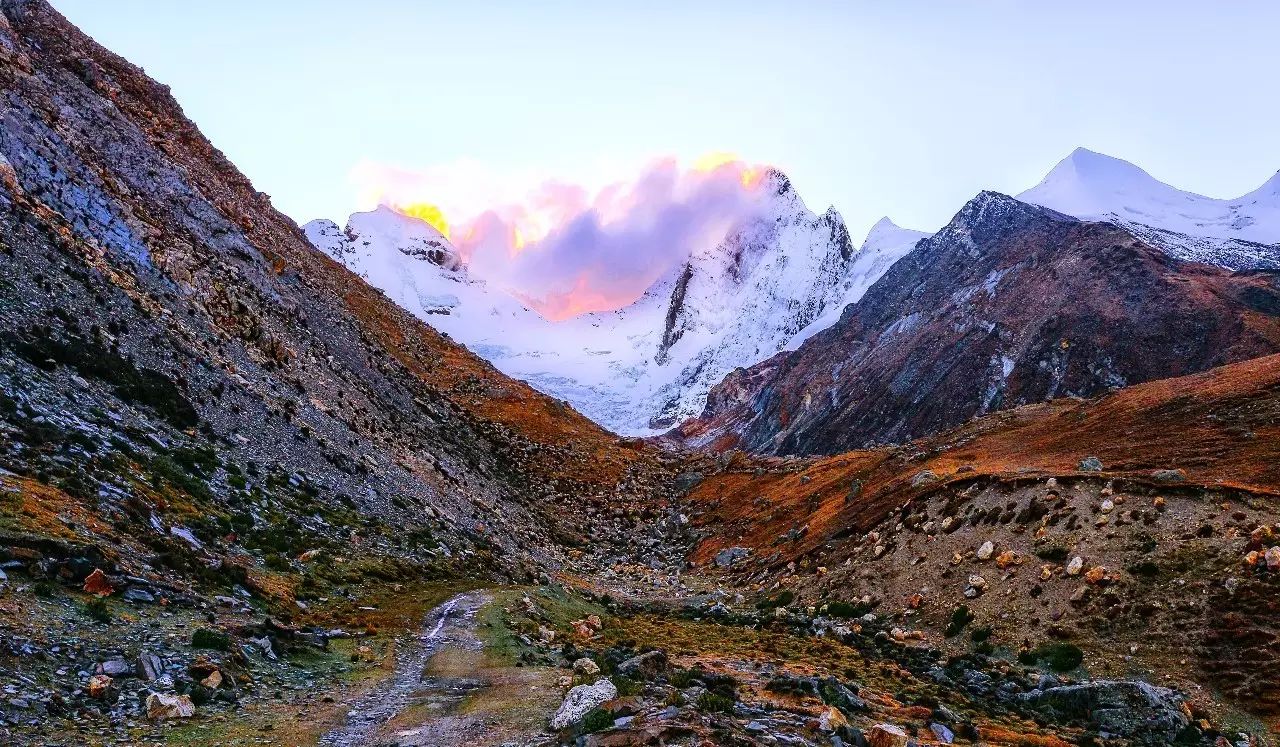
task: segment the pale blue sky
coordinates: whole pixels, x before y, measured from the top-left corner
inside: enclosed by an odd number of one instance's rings
[[[912,228],[935,229],[981,188],[1015,192],[1030,186],[1078,144],[1132,161],[1173,185],[1218,197],[1237,196],[1259,185],[1280,167],[1279,2],[777,2],[471,2],[222,0],[214,4],[136,0],[53,0],[54,5],[87,32],[167,84],[199,127],[284,211],[302,222],[313,217],[343,218],[357,206],[349,171],[363,158],[416,170],[471,159],[493,169],[573,174],[602,159],[631,161],[668,154],[689,158],[714,150],[782,166],[812,208],[838,207],[858,238],[882,214]]]

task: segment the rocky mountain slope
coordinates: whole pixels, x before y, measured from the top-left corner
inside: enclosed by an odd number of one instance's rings
[[[726,586],[754,590],[757,599],[777,599],[785,591],[791,611],[839,603],[857,616],[869,611],[908,645],[916,637],[952,652],[1003,650],[1028,661],[1069,651],[1100,677],[1134,677],[1196,691],[1207,684],[1241,711],[1264,717],[1274,730],[1280,711],[1272,683],[1276,675],[1277,605],[1270,600],[1280,583],[1280,550],[1265,554],[1275,541],[1280,475],[1274,453],[1280,441],[1280,356],[1269,356],[1186,377],[1139,385],[1093,400],[1060,399],[985,417],[948,432],[899,447],[854,452],[818,459],[752,459],[739,455],[711,470],[691,497],[695,524],[708,534],[691,557],[708,567],[724,569]],[[946,679],[947,685],[978,693],[1001,682],[968,674],[966,681]]]
[[[313,221],[304,227],[311,241],[430,325],[446,333],[505,372],[569,403],[606,427],[623,434],[654,434],[702,411],[708,389],[730,371],[791,348],[835,321],[842,307],[858,298],[892,263],[926,234],[898,228],[886,219],[876,225],[861,248],[854,249],[841,217],[832,209],[818,216],[808,210],[786,177],[775,171],[765,176],[761,188],[768,194],[759,214],[736,226],[720,244],[704,247],[657,281],[641,298],[624,308],[552,322],[525,308],[502,288],[491,286],[468,272],[447,240],[428,224],[384,208],[351,216],[343,230],[330,221]]]
[[[1194,372],[1280,350],[1280,284],[1268,270],[1240,273],[1175,259],[1119,225],[1082,220],[986,191],[967,204],[947,226],[896,263],[836,324],[798,348],[731,375],[711,392],[705,413],[672,433],[685,443],[772,453],[833,453],[874,443],[899,442],[960,424],[976,415],[1056,397],[1085,396],[1136,383]]]
[[[1140,238],[1178,258],[1233,269],[1280,268],[1280,172],[1258,188],[1236,199],[1217,199],[1183,191],[1159,181],[1134,164],[1079,147],[1060,163],[1037,185],[1018,195],[1019,199],[1084,219],[1114,222],[1125,227]]]
[[[188,121],[166,88],[81,34],[42,1],[0,1],[0,426],[0,674],[20,706],[4,706],[6,724],[59,730],[67,713],[98,712],[109,734],[145,714],[148,692],[163,700],[193,687],[187,667],[201,642],[263,637],[282,650],[304,640],[325,642],[316,607],[356,607],[356,594],[438,578],[533,579],[573,558],[576,568],[627,557],[679,561],[662,492],[670,487],[668,460],[649,445],[622,441],[563,404],[511,379],[407,313],[316,249]],[[96,663],[120,657],[124,641],[153,668],[148,679],[88,681]],[[270,698],[271,687],[247,677],[232,699]],[[218,632],[191,638],[201,624]]]

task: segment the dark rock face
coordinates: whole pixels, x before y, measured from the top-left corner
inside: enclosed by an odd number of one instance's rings
[[[1280,350],[1280,320],[1274,310],[1280,291],[1274,272],[1237,273],[1174,260],[1115,225],[1083,221],[986,191],[968,203],[940,233],[919,243],[833,325],[798,348],[731,375],[712,391],[704,414],[671,433],[674,438],[693,444],[780,454],[828,454],[879,443],[902,442],[963,423],[976,415],[1057,397],[1094,395],[1115,387],[1191,373]]]
[[[1138,744],[1161,745],[1173,743],[1190,722],[1182,707],[1183,697],[1173,691],[1143,682],[1113,681],[1096,681],[1086,683],[1038,689],[1018,696],[1020,700],[1064,722],[1081,722],[1109,734],[1131,739]]]

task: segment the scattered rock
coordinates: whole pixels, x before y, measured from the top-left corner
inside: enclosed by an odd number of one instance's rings
[[[1104,470],[1104,465],[1098,457],[1094,456],[1089,456],[1079,462],[1078,466],[1078,470],[1084,472],[1100,472]]]
[[[582,657],[573,662],[573,671],[577,674],[586,676],[590,676],[600,673],[600,668],[591,658]]]
[[[738,547],[731,547],[724,549],[717,553],[714,559],[715,564],[721,568],[728,568],[732,566],[749,555],[750,551],[748,548]]]
[[[104,674],[97,674],[90,677],[86,687],[86,693],[91,697],[97,699],[103,699],[107,697],[113,685],[113,678]]]
[[[571,689],[563,702],[549,723],[553,729],[559,730],[577,723],[589,712],[595,708],[616,697],[618,693],[616,686],[606,677],[590,685],[580,685]]]
[[[1167,483],[1180,483],[1186,481],[1186,473],[1181,469],[1158,469],[1151,473],[1152,479],[1158,482]]]
[[[631,658],[624,661],[617,666],[617,671],[624,676],[634,679],[645,680],[650,680],[666,671],[669,662],[664,652],[655,650]]]
[[[1079,575],[1083,568],[1083,558],[1080,556],[1074,556],[1069,562],[1066,568],[1066,574],[1069,576],[1074,576]]]
[[[989,559],[992,555],[994,551],[994,546],[992,542],[988,541],[983,543],[976,552],[975,554],[978,559],[984,561]]]
[[[147,696],[145,704],[148,719],[157,721],[193,717],[196,709],[190,697],[186,695],[177,695],[162,693],[152,693]]]
[[[105,573],[99,568],[95,568],[85,579],[83,586],[83,591],[101,598],[109,596],[114,592],[114,588],[107,578]]]
[[[878,723],[865,733],[866,740],[869,747],[906,747],[911,740],[905,731],[899,727],[884,723]]]
[[[1098,681],[1033,690],[1015,697],[1062,720],[1085,720],[1108,732],[1146,744],[1171,744],[1190,721],[1183,707],[1184,698],[1171,690],[1136,681]]]

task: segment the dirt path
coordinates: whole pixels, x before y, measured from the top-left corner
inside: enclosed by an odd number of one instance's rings
[[[397,653],[394,674],[355,701],[343,726],[324,735],[319,743],[328,747],[358,747],[390,745],[401,747],[434,747],[500,745],[534,746],[551,743],[541,728],[560,700],[554,684],[554,671],[496,665],[489,661],[477,632],[478,614],[493,598],[482,590],[457,595],[428,613],[420,636]]]

